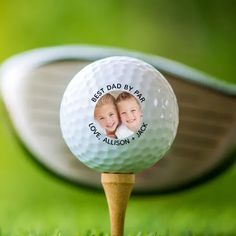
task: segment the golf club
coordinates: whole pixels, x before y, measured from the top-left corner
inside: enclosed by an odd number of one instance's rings
[[[66,86],[76,73],[87,65],[96,60],[111,56],[133,56],[149,63],[161,72],[171,85],[176,95],[179,106],[179,127],[177,135],[172,147],[163,159],[152,167],[137,175],[133,193],[143,194],[171,192],[189,188],[212,178],[220,173],[235,162],[236,138],[236,85],[226,83],[179,63],[160,57],[121,49],[78,45],[76,46],[63,46],[39,49],[34,50],[17,55],[4,62],[1,67],[1,95],[15,132],[22,144],[30,153],[35,160],[52,173],[72,183],[89,187],[101,189],[100,175],[76,160],[63,141],[59,125],[59,112],[62,96]]]

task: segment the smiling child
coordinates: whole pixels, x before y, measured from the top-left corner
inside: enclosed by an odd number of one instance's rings
[[[139,103],[136,98],[129,93],[127,92],[123,92],[116,98],[116,103],[118,111],[122,124],[117,128],[116,135],[119,138],[123,138],[127,137],[131,135],[135,132],[139,130],[142,117],[142,113],[140,104]]]
[[[95,108],[94,115],[95,119],[102,129],[105,130],[106,135],[109,137],[113,138],[117,138],[115,134],[117,127],[119,124],[119,118],[115,99],[112,95],[108,93],[101,97],[101,98],[97,103]]]

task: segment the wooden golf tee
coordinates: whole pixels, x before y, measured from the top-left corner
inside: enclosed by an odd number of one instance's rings
[[[135,181],[135,175],[133,174],[116,174],[102,173],[101,177],[101,181],[105,192],[106,198],[108,203],[110,219],[111,231],[111,236],[123,236],[124,230],[124,225],[125,215],[126,209],[131,192]]]

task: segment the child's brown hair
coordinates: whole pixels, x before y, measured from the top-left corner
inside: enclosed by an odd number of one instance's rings
[[[124,101],[130,99],[134,99],[136,101],[140,108],[141,109],[140,103],[138,101],[134,96],[127,92],[123,92],[119,94],[119,95],[116,99],[116,103],[118,103],[122,101]]]

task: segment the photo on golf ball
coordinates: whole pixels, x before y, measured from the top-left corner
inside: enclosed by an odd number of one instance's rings
[[[127,138],[135,134],[140,128],[143,115],[142,108],[140,102],[136,99],[134,95],[126,91],[112,91],[104,95],[97,101],[94,112],[94,117],[95,121],[98,126],[98,130],[103,134],[110,138],[119,139]]]

